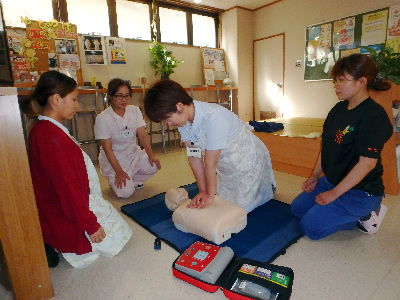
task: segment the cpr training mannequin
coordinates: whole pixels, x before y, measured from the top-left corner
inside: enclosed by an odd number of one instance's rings
[[[181,231],[196,234],[218,245],[230,238],[232,233],[238,233],[247,226],[247,214],[245,210],[239,206],[225,200],[216,195],[212,204],[200,209],[187,208],[187,204],[191,201],[186,190],[182,188],[170,188],[165,195],[165,204],[169,210],[174,211],[172,219],[176,228]]]

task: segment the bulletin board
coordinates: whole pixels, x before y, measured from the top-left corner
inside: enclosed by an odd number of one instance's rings
[[[47,22],[40,20],[36,21],[26,18],[22,20],[26,26],[26,38],[20,41],[21,45],[20,54],[23,54],[27,66],[31,74],[34,73],[32,80],[35,81],[35,76],[39,76],[43,73],[50,70],[56,70],[69,76],[75,79],[79,85],[83,85],[82,72],[80,64],[78,38],[76,25],[69,23],[59,22],[55,20],[51,20]]]
[[[204,84],[211,85],[216,84],[215,79],[215,72],[226,72],[226,66],[224,50],[216,48],[209,48],[201,47],[201,56],[202,66],[203,72]]]
[[[369,53],[364,47],[374,48],[377,52],[387,46],[393,48],[395,52],[399,50],[400,40],[400,5],[398,5],[343,18],[306,27],[305,60],[305,66],[304,77],[305,81],[329,80],[331,68],[339,58],[355,53]],[[394,30],[397,25],[398,30]]]

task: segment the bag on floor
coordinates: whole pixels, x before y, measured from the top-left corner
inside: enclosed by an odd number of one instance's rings
[[[227,299],[236,299],[287,300],[290,298],[294,277],[293,270],[289,268],[261,262],[245,258],[236,258],[231,248],[227,247],[221,247],[201,242],[195,242],[183,253],[175,260],[172,266],[173,275],[178,278],[187,282],[208,292],[216,292],[220,287]]]

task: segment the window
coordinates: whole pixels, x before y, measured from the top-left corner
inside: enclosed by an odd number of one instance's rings
[[[186,13],[182,11],[160,7],[159,9],[160,19],[161,42],[165,42],[183,44],[188,44],[187,32],[186,19]]]
[[[68,0],[67,5],[69,22],[76,25],[78,33],[87,34],[93,33],[97,35],[110,36],[109,20],[108,11],[107,0]]]
[[[3,12],[6,26],[21,27],[25,27],[25,23],[21,23],[21,17],[27,17],[31,20],[39,20],[48,21],[54,18],[53,17],[52,0],[34,0],[36,1],[28,0],[2,0],[4,10]]]
[[[151,40],[151,32],[149,10],[149,5],[141,3],[128,1],[124,0],[117,0],[116,3],[117,16],[118,30],[118,34],[120,37],[147,40]]]
[[[211,17],[196,14],[192,14],[193,34],[193,45],[197,46],[210,47],[216,48],[216,36],[215,23],[215,19]]]

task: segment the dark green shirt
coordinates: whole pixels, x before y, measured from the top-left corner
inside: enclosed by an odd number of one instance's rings
[[[368,97],[367,99],[351,110],[347,110],[348,100],[341,101],[335,105],[329,113],[323,126],[321,158],[322,167],[327,179],[331,184],[336,185],[345,177],[358,162],[360,156],[379,159],[374,169],[369,172],[353,189],[364,191],[374,195],[383,195],[384,189],[382,178],[383,170],[380,154],[386,141],[390,138],[393,132],[393,127],[383,107]]]

